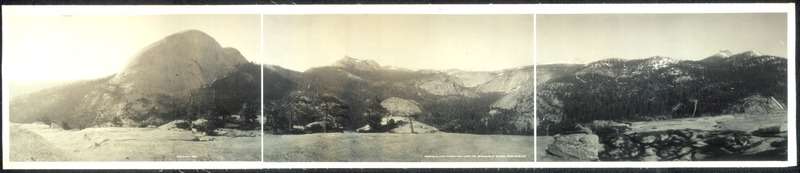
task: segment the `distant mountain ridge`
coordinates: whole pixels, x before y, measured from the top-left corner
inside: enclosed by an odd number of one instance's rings
[[[190,30],[168,36],[144,49],[120,73],[99,79],[72,83],[17,97],[11,101],[11,121],[16,122],[40,121],[61,123],[72,128],[83,128],[95,126],[157,126],[173,120],[208,119],[214,127],[255,129],[260,123],[259,119],[261,104],[264,109],[264,130],[280,134],[297,132],[297,128],[323,125],[324,129],[348,131],[375,124],[390,115],[384,103],[389,98],[418,106],[413,114],[403,115],[443,131],[465,133],[532,134],[538,124],[549,132],[556,132],[559,127],[594,120],[635,120],[667,116],[674,117],[708,115],[750,110],[740,105],[750,105],[752,100],[771,99],[786,104],[786,59],[749,52],[736,54],[724,53],[696,61],[657,57],[630,60],[616,59],[601,60],[586,64],[572,64],[532,65],[495,71],[433,70],[412,70],[382,65],[372,60],[344,57],[331,65],[312,68],[302,72],[290,70],[276,65],[260,65],[249,62],[234,48],[224,48],[210,36],[200,31]]]
[[[766,104],[780,103],[786,105],[787,62],[786,58],[759,54],[751,51],[731,55],[728,51],[695,61],[673,59],[666,57],[656,57],[634,60],[610,59],[597,61],[586,65],[573,72],[564,72],[557,77],[544,81],[539,81],[538,103],[540,123],[568,126],[572,124],[596,120],[639,120],[663,117],[681,117],[722,114],[727,113],[740,113],[735,108],[745,104],[760,107],[775,107],[768,105],[750,104],[748,100],[762,100]],[[769,110],[774,112],[783,110]]]

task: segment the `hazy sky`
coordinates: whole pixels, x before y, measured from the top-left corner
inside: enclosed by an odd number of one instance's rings
[[[363,59],[372,59],[381,64],[414,69],[445,69],[456,68],[470,70],[495,70],[533,64],[533,17],[529,15],[296,15],[292,16],[264,16],[265,62],[301,71],[313,67],[329,65],[345,56]]]
[[[258,58],[260,29],[259,15],[183,15],[141,16],[15,16],[3,14],[3,62],[8,73],[5,77],[13,81],[69,80],[98,78],[118,72],[144,47],[170,34],[189,29],[199,29],[214,37],[222,46],[238,48],[248,60],[284,66],[299,71],[312,67],[328,65],[345,56],[375,60],[382,64],[417,69],[436,69],[495,70],[533,64],[533,19],[531,15],[309,15],[263,16],[264,55]],[[687,59],[703,58],[725,49],[737,52],[756,50],[764,54],[786,56],[786,16],[781,14],[639,14],[541,15],[537,17],[538,63],[584,63],[606,58],[642,58],[659,55]]]
[[[215,38],[223,47],[235,47],[249,60],[258,60],[259,38],[259,15],[175,15],[153,16],[11,16],[3,13],[3,63],[9,68],[6,77],[13,81],[28,82],[34,81],[91,79],[111,75],[123,69],[127,62],[146,46],[161,39],[170,34],[190,29],[198,29],[205,32]]]
[[[665,56],[683,59],[699,59],[707,57],[723,50],[729,50],[735,53],[753,50],[765,54],[786,57],[787,53],[787,18],[785,14],[612,14],[608,15],[596,14],[589,15],[537,15],[537,63],[541,64],[560,63],[585,63],[612,57],[630,59],[644,58],[654,56]]]

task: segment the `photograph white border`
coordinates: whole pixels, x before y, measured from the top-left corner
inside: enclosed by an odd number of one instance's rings
[[[513,5],[301,5],[275,5],[271,6],[249,5],[226,6],[222,5],[190,6],[161,6],[157,5],[139,6],[2,6],[2,16],[25,15],[93,15],[116,16],[198,14],[308,15],[313,14],[463,14],[472,15],[495,14],[663,14],[690,13],[787,13],[787,19],[788,99],[788,161],[686,161],[664,162],[260,162],[256,161],[238,162],[214,161],[210,162],[162,161],[119,161],[85,162],[70,161],[60,162],[15,162],[9,160],[9,90],[7,81],[7,68],[10,64],[2,63],[3,95],[3,134],[3,168],[8,169],[241,169],[264,168],[653,168],[698,167],[708,168],[723,167],[783,167],[796,166],[797,162],[795,70],[795,11],[793,3],[751,3],[749,4],[557,4]]]

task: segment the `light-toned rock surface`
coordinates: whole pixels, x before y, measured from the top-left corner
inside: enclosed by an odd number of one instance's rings
[[[168,123],[159,126],[160,129],[173,130],[186,130],[191,128],[191,122],[184,120],[175,120]]]
[[[385,118],[384,118],[383,122],[387,122],[389,118],[390,119],[394,119],[396,123],[397,121],[399,125],[399,126],[388,131],[390,133],[412,133],[411,129],[413,123],[413,133],[435,133],[440,131],[436,128],[427,124],[413,120],[409,124],[409,120],[405,117],[387,117]]]
[[[186,92],[200,87],[226,75],[235,69],[236,65],[247,62],[245,58],[234,48],[224,48],[212,37],[200,31],[194,30],[190,30],[173,34],[144,48],[126,67],[111,80],[111,84],[121,86],[128,93],[152,94],[156,93],[177,94]]]
[[[520,88],[524,84],[529,82],[532,83],[534,78],[534,74],[532,66],[526,66],[518,68],[511,69],[507,69],[496,73],[496,77],[482,84],[477,86],[477,90],[484,93],[493,92],[509,93]]]
[[[599,142],[599,138],[597,135],[587,134],[570,134],[568,135],[555,136],[553,143],[547,146],[547,154],[559,159],[566,161],[598,161],[598,154],[602,147]]]
[[[334,66],[350,69],[365,71],[368,71],[377,70],[381,68],[380,64],[373,60],[366,60],[358,59],[347,56],[345,56],[345,57],[335,62]]]
[[[395,97],[391,97],[384,100],[379,104],[383,107],[393,116],[409,116],[421,113],[422,111],[419,104],[416,101]]]
[[[475,87],[477,86],[488,82],[496,77],[498,73],[496,72],[469,71],[455,70],[449,70],[448,69],[447,74],[452,76],[458,78],[465,87]]]
[[[452,77],[441,75],[437,75],[437,76],[423,80],[419,82],[416,86],[432,94],[442,96],[456,96],[477,97],[477,94],[471,90],[463,86],[463,85],[459,80],[451,78]]]

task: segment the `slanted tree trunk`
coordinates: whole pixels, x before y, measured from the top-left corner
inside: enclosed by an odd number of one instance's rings
[[[781,110],[785,110],[785,108],[782,103],[781,103],[775,99],[775,98],[771,96],[770,98],[773,103],[778,106]]]
[[[693,109],[692,113],[692,117],[695,117],[696,112],[698,104],[698,100],[694,99],[690,100],[692,101],[694,106]]]
[[[414,116],[408,116],[408,118],[410,126],[411,133],[413,134],[415,133],[414,131],[413,120],[414,122],[413,117]]]
[[[550,124],[548,124],[544,126],[545,134],[546,135],[551,135],[549,134]]]

